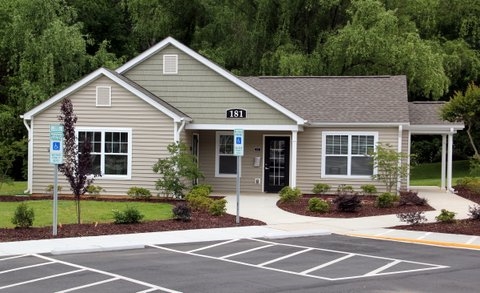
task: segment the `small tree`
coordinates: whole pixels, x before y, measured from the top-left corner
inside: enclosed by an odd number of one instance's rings
[[[81,215],[80,200],[81,196],[87,192],[89,186],[93,183],[95,175],[93,177],[89,177],[92,173],[92,168],[90,152],[91,152],[91,144],[86,138],[79,153],[75,132],[75,124],[77,120],[77,117],[74,112],[72,103],[70,99],[66,98],[62,101],[61,108],[61,115],[58,116],[58,119],[63,122],[64,130],[64,164],[59,166],[59,171],[63,173],[69,183],[75,199],[76,205],[77,223],[80,224],[81,220]]]
[[[169,157],[159,159],[153,166],[153,171],[162,175],[161,178],[156,181],[156,189],[162,192],[166,195],[181,198],[183,198],[185,189],[189,188],[188,184],[191,184],[195,179],[204,177],[203,176],[197,165],[195,156],[188,152],[186,144],[182,142],[169,144],[167,148],[170,155]]]
[[[399,180],[405,179],[408,176],[409,166],[405,161],[407,157],[407,155],[403,153],[395,151],[389,144],[384,145],[377,145],[376,151],[370,154],[372,158],[374,167],[377,171],[376,174],[372,175],[372,179],[379,181],[385,184],[386,192],[391,193],[393,186],[395,186]]]

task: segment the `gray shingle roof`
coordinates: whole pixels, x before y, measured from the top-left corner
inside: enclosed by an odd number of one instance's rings
[[[445,121],[440,118],[440,111],[441,107],[446,103],[444,102],[439,102],[425,101],[423,102],[418,101],[409,103],[410,123],[413,125],[462,125],[462,123],[453,123]]]
[[[409,123],[409,115],[406,76],[364,76],[362,77],[239,77],[244,81],[278,103],[302,117],[312,124],[323,123]]]

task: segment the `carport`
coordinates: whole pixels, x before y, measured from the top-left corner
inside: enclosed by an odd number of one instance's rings
[[[464,129],[464,123],[451,123],[440,119],[440,111],[445,102],[419,101],[418,102],[409,102],[410,125],[406,127],[409,132],[408,154],[410,153],[411,141],[411,135],[441,135],[442,139],[441,166],[441,189],[448,191],[453,192],[452,181],[453,140],[453,136],[460,130]],[[407,187],[410,187],[410,178],[408,177]]]

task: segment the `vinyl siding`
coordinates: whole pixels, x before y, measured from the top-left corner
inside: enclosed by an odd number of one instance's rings
[[[346,178],[321,178],[322,162],[322,132],[326,131],[351,132],[378,132],[378,141],[385,144],[387,143],[396,149],[398,142],[398,128],[309,128],[305,128],[305,131],[298,133],[298,147],[297,170],[297,186],[305,193],[311,193],[314,184],[319,183],[328,183],[334,191],[339,185],[344,184],[351,185],[354,189],[359,191],[362,184],[374,184],[380,192],[386,189],[383,184],[370,179]]]
[[[150,189],[152,193],[156,194],[154,183],[158,177],[152,170],[152,165],[161,157],[168,156],[167,145],[173,141],[173,131],[174,123],[172,119],[151,106],[105,77],[101,77],[78,91],[70,95],[74,107],[74,111],[78,118],[76,127],[130,128],[132,132],[132,159],[131,180],[108,179],[100,177],[96,178],[94,184],[99,185],[106,189],[105,194],[124,195],[130,187],[135,186],[144,187]],[[48,185],[53,183],[53,166],[49,164],[49,124],[59,124],[57,117],[60,113],[60,102],[40,113],[33,120],[32,124],[33,138],[33,170],[32,193],[42,193]],[[111,107],[96,107],[96,86],[112,86],[112,102]],[[64,176],[59,173],[59,183],[63,188],[62,193],[70,193],[68,183],[64,180]]]
[[[172,46],[169,46],[123,74],[180,110],[193,118],[193,123],[200,124],[228,124],[243,125],[247,124],[288,125],[295,124],[292,120],[266,103],[255,97],[193,58]],[[178,54],[178,74],[163,74],[163,54]],[[226,110],[232,108],[239,108],[247,110],[247,119],[226,119]]]

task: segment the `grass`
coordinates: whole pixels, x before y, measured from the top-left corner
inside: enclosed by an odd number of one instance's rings
[[[436,186],[440,187],[441,183],[441,163],[439,162],[437,163],[431,163],[421,164],[414,167],[411,172],[410,183],[411,186]],[[470,176],[469,171],[469,161],[454,161],[452,164],[452,184],[454,185],[458,179]]]
[[[122,211],[128,207],[136,207],[144,216],[143,221],[154,220],[163,220],[172,218],[172,205],[163,203],[133,202],[114,202],[92,201],[81,201],[81,215],[82,223],[93,223],[97,222],[102,223],[109,222],[113,222],[113,215],[112,210],[117,210]],[[35,215],[33,226],[37,227],[48,226],[52,226],[52,200],[35,200],[26,202],[29,207],[33,208]],[[75,201],[71,200],[60,200],[58,203],[58,223],[65,224],[76,223],[76,210]],[[15,226],[10,222],[16,208],[20,202],[2,202],[0,205],[0,227],[12,228]]]
[[[4,183],[1,185],[0,190],[0,196],[3,195],[21,195],[25,194],[24,192],[27,188],[27,182],[25,181],[15,181],[10,184]]]

